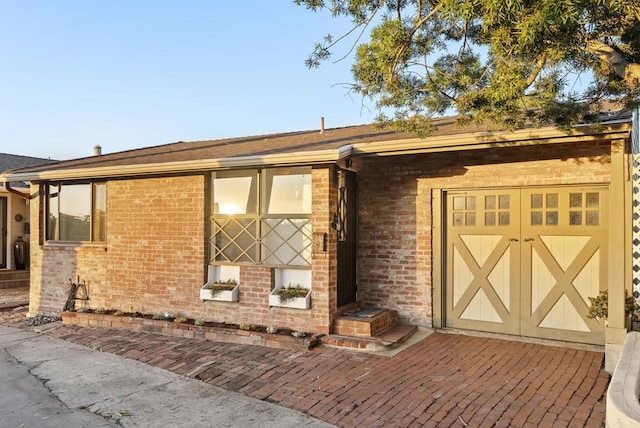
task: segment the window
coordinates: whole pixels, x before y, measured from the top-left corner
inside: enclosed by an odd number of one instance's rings
[[[46,232],[47,240],[95,242],[104,242],[106,238],[106,183],[71,184],[63,183],[57,183],[47,185],[47,213]]]
[[[217,172],[212,174],[211,256],[210,263],[247,263],[274,266],[309,266],[311,262],[311,168],[282,168],[275,169]]]

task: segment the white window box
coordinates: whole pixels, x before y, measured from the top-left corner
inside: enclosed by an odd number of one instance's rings
[[[214,297],[212,294],[212,288],[218,285],[228,285],[224,284],[206,283],[200,290],[200,299],[205,300],[223,301],[232,302],[239,302],[239,284],[235,285],[235,287],[231,290],[220,290]]]
[[[207,282],[200,290],[200,299],[207,300],[235,302],[239,301],[239,266],[226,266],[216,265],[218,266],[208,265],[208,278]],[[230,287],[229,281],[235,281],[236,284],[228,290],[219,290],[213,297],[211,289],[217,286],[222,286],[226,288]]]
[[[306,288],[307,292],[304,297],[294,297],[281,302],[280,296],[278,294],[279,290],[283,287],[275,287],[271,292],[269,296],[269,302],[270,306],[282,307],[298,309],[311,309],[311,290]]]

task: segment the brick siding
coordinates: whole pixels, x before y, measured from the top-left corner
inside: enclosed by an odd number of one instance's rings
[[[32,245],[31,316],[39,313],[56,314],[62,310],[66,301],[71,279],[75,281],[78,277],[86,282],[90,299],[87,307],[113,309],[129,312],[153,313],[170,311],[191,318],[241,324],[270,325],[316,333],[328,333],[335,307],[335,288],[330,292],[329,283],[335,284],[335,233],[330,233],[330,213],[335,211],[335,188],[328,167],[312,170],[313,202],[313,233],[329,233],[329,251],[313,254],[312,310],[299,310],[269,306],[268,297],[272,284],[272,268],[260,266],[240,266],[240,298],[238,303],[203,301],[199,299],[199,290],[206,281],[207,256],[205,175],[107,181],[107,244],[75,245],[49,243],[44,246]],[[37,211],[38,198],[32,203],[31,224],[38,224]]]
[[[431,281],[432,247],[432,218],[431,195],[433,189],[542,186],[590,183],[608,183],[610,173],[609,142],[588,143],[582,143],[521,147],[504,147],[463,152],[391,157],[365,158],[358,176],[359,201],[358,298],[366,306],[377,306],[397,310],[399,319],[407,322],[431,326],[432,319],[432,285]]]

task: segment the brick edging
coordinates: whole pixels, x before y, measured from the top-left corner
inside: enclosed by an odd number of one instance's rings
[[[64,325],[74,325],[86,327],[97,327],[145,332],[175,337],[204,339],[219,342],[232,343],[298,350],[308,350],[319,344],[319,337],[315,335],[302,338],[277,334],[272,334],[228,328],[208,326],[199,326],[162,320],[157,320],[127,316],[77,312],[63,312],[61,315]]]

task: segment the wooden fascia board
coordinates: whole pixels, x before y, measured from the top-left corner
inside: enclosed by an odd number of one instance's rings
[[[459,134],[447,136],[437,136],[431,137],[357,144],[353,144],[352,155],[357,156],[385,156],[453,151],[548,144],[579,142],[621,138],[628,138],[631,131],[631,123],[627,122],[605,125],[597,132],[590,131],[586,125],[574,129],[574,133],[568,134],[560,131],[556,128],[545,128],[499,133],[481,133]]]
[[[97,167],[85,168],[55,169],[36,172],[10,172],[0,175],[0,181],[39,181],[112,178],[116,178],[198,172],[202,171],[271,166],[315,165],[333,163],[344,157],[348,157],[350,153],[350,145],[338,149],[310,152],[291,153],[272,155],[236,157],[188,161]]]

